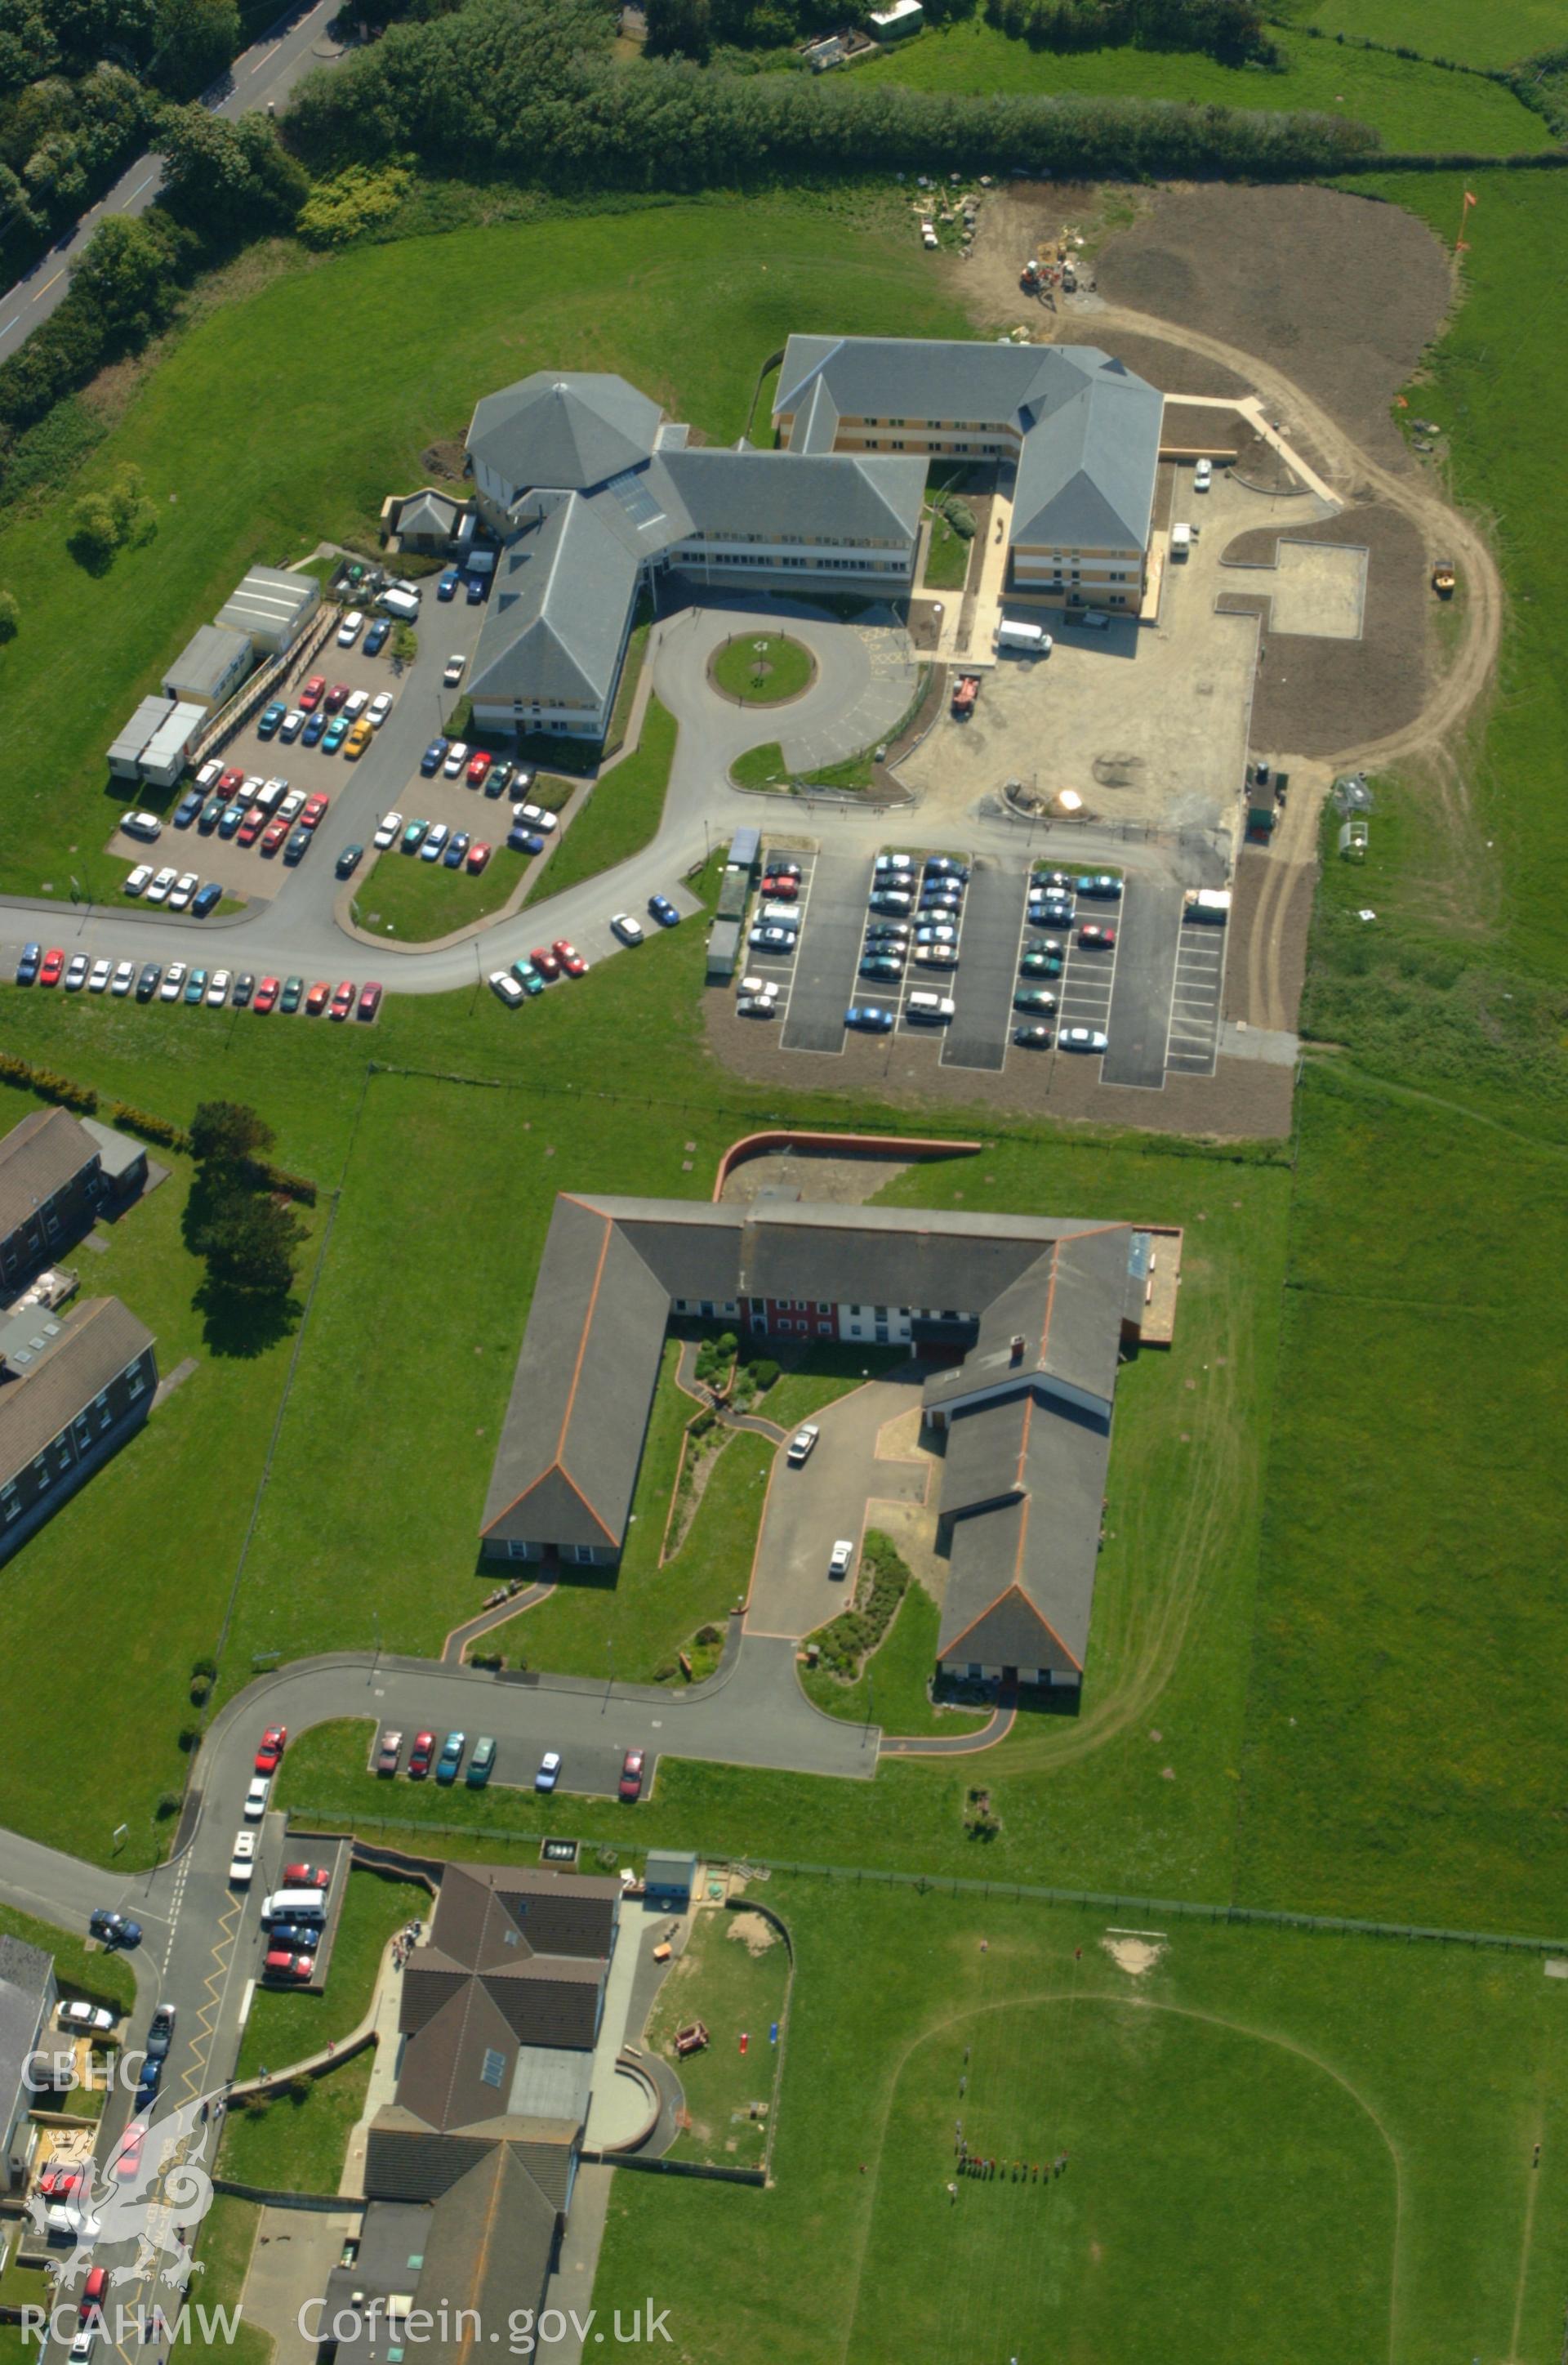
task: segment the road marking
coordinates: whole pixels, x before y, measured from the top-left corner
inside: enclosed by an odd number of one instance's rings
[[[49,281],[45,282],[41,287],[35,291],[33,296],[29,300],[36,301],[65,274],[63,265],[61,270],[57,271]]]
[[[147,174],[127,196],[124,202],[128,206],[134,197],[140,194],[142,189],[150,185],[158,176],[156,169]]]
[[[0,328],[0,337],[4,337],[16,326],[20,316],[17,315],[9,321]]]
[[[241,2032],[247,2023],[250,2011],[256,1992],[256,1981],[252,1978],[247,1980],[242,1995],[238,2016],[238,2024]]]

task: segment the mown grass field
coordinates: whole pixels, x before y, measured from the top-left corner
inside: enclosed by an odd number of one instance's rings
[[[488,805],[472,835],[478,839],[490,831],[491,857],[484,870],[477,875],[405,855],[398,846],[366,857],[370,863],[353,902],[353,920],[360,926],[405,943],[426,943],[466,927],[501,909],[517,889],[527,857],[509,848],[505,842],[510,815],[506,806]]]
[[[1446,58],[1474,66],[1503,66],[1562,44],[1565,28],[1560,0],[1498,0],[1498,5],[1480,10],[1468,0],[1282,0],[1277,13],[1294,22],[1415,49],[1427,57]]]
[[[779,2057],[769,2031],[783,2023],[790,1969],[786,1944],[759,1916],[707,1907],[698,1916],[689,1944],[659,1991],[648,2025],[647,2043],[677,2068],[691,2124],[676,2137],[675,2157],[753,2168],[762,2162]],[[674,2041],[678,2029],[700,2019],[712,2042],[677,2064]]]
[[[722,202],[476,229],[311,262],[284,259],[271,282],[207,309],[141,380],[122,419],[68,490],[0,526],[0,579],[21,603],[21,633],[0,658],[0,696],[6,716],[6,825],[0,846],[0,890],[36,892],[48,880],[63,892],[73,847],[99,846],[113,816],[102,757],[114,730],[197,625],[214,614],[252,562],[283,563],[328,540],[372,532],[386,492],[416,480],[420,454],[434,438],[463,434],[476,396],[544,364],[618,371],[718,443],[742,432],[759,362],[797,329],[963,334],[963,318],[923,276],[918,259],[867,245],[851,221],[811,203],[749,203],[743,211]],[[157,538],[95,580],[72,565],[64,549],[70,499],[113,478],[129,463],[140,468],[161,520]],[[266,434],[253,432],[257,354],[264,353],[270,390]],[[383,329],[397,320],[398,366],[387,368]]]
[[[1137,2365],[1251,2365],[1263,2353],[1316,2365],[1341,2359],[1555,2354],[1568,2250],[1568,2164],[1555,2154],[1568,2019],[1538,1959],[1174,1922],[1141,1973],[1119,1968],[1103,1943],[1116,1916],[774,1878],[762,1894],[789,1922],[797,1959],[771,2186],[764,2192],[644,2178],[616,2179],[594,2299],[600,2311],[655,2293],[679,2354],[695,2365],[755,2365],[787,2352],[813,2365],[924,2356],[1116,2358]],[[1066,2154],[1066,2172],[1048,2181],[956,2176],[958,2119],[975,2152],[1040,2166]]]
[[[1429,152],[1460,150],[1485,154],[1529,153],[1553,145],[1545,120],[1501,85],[1430,65],[1275,30],[1290,59],[1285,73],[1227,66],[1196,52],[1114,48],[1067,54],[1032,48],[1010,38],[978,16],[948,27],[929,29],[896,50],[855,70],[914,87],[951,92],[1064,93],[1161,99],[1254,110],[1314,110],[1372,126],[1389,151]],[[1413,46],[1428,46],[1413,33],[1404,36]]]
[[[219,2169],[226,2178],[261,2189],[311,2192],[337,2192],[352,2134],[364,2112],[375,2052],[369,2047],[322,2076],[289,2082],[272,2097],[236,2103],[226,2113]]]

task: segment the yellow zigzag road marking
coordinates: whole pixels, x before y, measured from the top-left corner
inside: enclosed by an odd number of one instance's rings
[[[199,2089],[209,2058],[224,1980],[228,1972],[234,1939],[243,1910],[243,1900],[230,1900],[219,1921],[219,1937],[211,1949],[212,1967],[205,1978],[206,1999],[197,2008],[198,2042],[193,2046],[193,2066],[185,2072],[183,2100],[193,2098]]]

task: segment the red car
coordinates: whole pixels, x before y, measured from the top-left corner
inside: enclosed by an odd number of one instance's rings
[[[431,1732],[424,1731],[416,1735],[409,1757],[408,1770],[412,1778],[421,1778],[429,1774],[436,1747],[435,1734]]]
[[[252,806],[244,816],[236,834],[238,843],[241,846],[248,846],[253,844],[266,825],[266,815],[260,806]]]
[[[531,952],[529,958],[539,972],[547,981],[553,981],[558,978],[561,972],[561,965],[554,953],[537,947]],[[62,959],[62,956],[50,955],[50,959]]]
[[[468,787],[476,788],[482,785],[491,766],[492,758],[488,752],[479,749],[471,758],[466,768],[466,779]]]
[[[265,856],[274,856],[286,842],[289,834],[290,824],[281,820],[275,820],[268,824],[261,838],[261,851]],[[239,835],[244,843],[243,826]]]
[[[51,986],[58,984],[63,971],[65,958],[63,951],[57,948],[46,950],[39,969],[39,981],[41,986]]]
[[[349,685],[340,682],[332,684],[326,693],[324,703],[327,712],[336,712],[344,705],[350,694]]]
[[[645,1753],[638,1748],[625,1752],[619,1784],[619,1796],[622,1801],[635,1802],[641,1795],[644,1778]]]
[[[67,2201],[84,2180],[84,2169],[79,2165],[73,2167],[52,2167],[45,2170],[39,2180],[39,2191],[41,2198],[60,2202]]]
[[[325,677],[314,676],[307,680],[299,693],[298,703],[304,710],[312,711],[319,704],[327,688]]]
[[[140,2171],[142,2150],[148,2130],[147,2121],[133,2118],[129,2124],[115,2156],[115,2172],[118,2180],[130,2181]]]
[[[1081,947],[1103,948],[1114,947],[1115,941],[1115,928],[1110,925],[1085,925],[1079,929],[1079,942]]]
[[[313,1866],[306,1863],[297,1863],[285,1867],[281,1885],[286,1889],[314,1888],[324,1891],[330,1887],[331,1877],[330,1868]]]
[[[800,883],[798,880],[786,875],[766,877],[762,882],[761,893],[766,897],[787,902],[797,900],[800,892]]]
[[[309,797],[298,817],[298,825],[307,830],[313,830],[329,809],[330,800],[326,794],[318,792]]]
[[[256,990],[252,1003],[253,1010],[260,1014],[267,1014],[276,1006],[280,990],[280,981],[275,977],[267,976],[262,979]]]
[[[307,1954],[297,1954],[286,1948],[268,1951],[264,1959],[263,1975],[268,1979],[307,1980],[311,1977],[314,1967],[314,1956]]]
[[[356,1015],[359,1020],[367,1023],[373,1022],[377,1014],[384,989],[379,982],[369,981],[361,990]]]
[[[308,1015],[319,1015],[327,1006],[332,989],[328,981],[316,981],[310,988],[305,999],[305,1011]]]
[[[94,2315],[101,2313],[103,2300],[107,2287],[108,2270],[106,2267],[96,2267],[90,2271],[84,2287],[79,2307],[80,2321],[84,2324]]]
[[[577,978],[587,973],[588,964],[569,941],[565,938],[554,940],[554,948],[562,968],[569,977]]]
[[[466,867],[470,873],[480,873],[487,865],[492,850],[488,843],[478,841],[470,846],[466,857]]]
[[[243,786],[246,775],[239,768],[228,768],[221,772],[215,786],[214,793],[222,797],[226,802],[231,801]]]
[[[274,1774],[286,1748],[287,1736],[286,1727],[275,1726],[265,1730],[254,1761],[254,1771],[261,1776]]]
[[[356,989],[352,981],[344,981],[339,984],[332,995],[329,1010],[329,1016],[332,1021],[342,1022],[349,1017],[353,1008],[356,996]]]

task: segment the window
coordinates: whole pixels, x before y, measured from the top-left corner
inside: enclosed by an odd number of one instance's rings
[[[140,1362],[130,1369],[129,1383],[128,1395],[133,1400],[145,1391],[146,1376],[143,1365]]]
[[[532,1556],[533,1548],[528,1541],[512,1540],[507,1545],[508,1557],[515,1561],[527,1561]]]
[[[91,1429],[87,1415],[84,1413],[75,1417],[72,1427],[78,1453],[86,1452],[91,1440]]]
[[[968,1674],[972,1678],[980,1678],[983,1675],[983,1668],[980,1663],[968,1663]]]
[[[7,1523],[20,1515],[21,1506],[16,1482],[12,1481],[0,1490],[0,1508]]]
[[[95,1401],[94,1409],[97,1413],[99,1429],[106,1429],[111,1424],[113,1417],[112,1410],[109,1404],[108,1394],[106,1390],[100,1393]]]
[[[498,2091],[501,2089],[505,2068],[505,2055],[498,2048],[487,2048],[484,2056],[480,2074],[481,2081]]]
[[[819,1321],[817,1328],[819,1336],[831,1338],[833,1328],[831,1321]]]
[[[819,1315],[828,1315],[832,1312],[831,1305],[826,1302],[818,1302],[816,1309]]]

